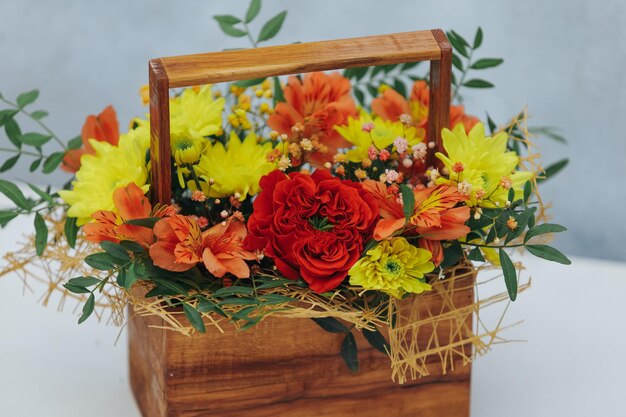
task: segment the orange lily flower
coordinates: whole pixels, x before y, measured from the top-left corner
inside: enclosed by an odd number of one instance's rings
[[[350,81],[342,76],[337,72],[329,74],[321,72],[306,73],[302,81],[293,75],[289,77],[288,82],[283,91],[286,102],[278,103],[273,114],[268,118],[268,125],[279,133],[288,135],[291,141],[299,142],[304,137],[320,144],[317,151],[311,155],[310,160],[320,167],[324,162],[331,161],[339,148],[345,147],[350,144],[335,131],[334,126],[346,124],[349,116],[356,117],[357,113],[356,106],[350,94],[351,90]]]
[[[202,248],[203,246],[202,259],[205,266],[210,273],[219,278],[223,277],[226,273],[230,273],[239,278],[248,278],[250,275],[250,269],[244,260],[257,260],[255,253],[243,249],[243,242],[247,234],[247,230],[242,217],[238,216],[232,216],[224,223],[215,225],[203,233]]]
[[[430,250],[433,255],[433,261],[437,266],[443,259],[443,251],[440,241],[458,239],[468,234],[471,230],[465,224],[470,215],[470,209],[466,206],[455,207],[459,203],[467,200],[467,196],[461,195],[455,187],[444,185],[428,188],[414,189],[415,206],[413,213],[407,222],[405,218],[400,196],[392,194],[382,182],[367,180],[361,184],[376,198],[379,206],[381,220],[377,223],[373,235],[374,239],[379,240],[390,238],[398,231],[406,227],[405,234],[419,235],[418,246]]]
[[[75,173],[80,167],[80,159],[83,154],[95,154],[93,147],[89,144],[89,139],[94,139],[101,142],[107,142],[113,145],[117,145],[119,140],[119,126],[115,110],[112,106],[107,106],[99,115],[88,115],[83,126],[81,135],[82,137],[83,147],[67,151],[63,160],[62,169],[68,172]]]
[[[83,229],[87,240],[97,243],[106,240],[117,243],[122,240],[129,240],[137,242],[147,248],[154,243],[154,235],[150,228],[135,225],[125,224],[127,220],[155,217],[164,217],[175,213],[174,209],[167,206],[160,207],[153,211],[152,207],[141,188],[130,182],[127,186],[116,189],[113,194],[113,202],[118,212],[101,210],[91,214],[95,222],[84,224]]]
[[[388,88],[383,92],[381,96],[372,101],[372,111],[385,120],[397,121],[403,113],[411,116],[416,127],[426,128],[428,120],[430,94],[428,84],[422,80],[416,80],[413,85],[409,101],[404,97],[392,88]],[[479,122],[479,118],[465,114],[464,105],[452,105],[450,109],[450,129],[462,122],[467,132],[475,125]]]

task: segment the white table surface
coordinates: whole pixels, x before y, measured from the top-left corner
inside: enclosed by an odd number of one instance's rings
[[[570,267],[525,257],[524,262],[532,274],[534,285],[511,305],[507,321],[511,323],[524,318],[525,322],[506,331],[506,338],[527,341],[495,346],[494,350],[474,363],[472,380],[472,417],[479,417],[621,417],[626,416],[626,403],[623,396],[626,388],[626,333],[624,323],[626,316],[626,265],[576,257]],[[58,313],[54,306],[44,307],[36,303],[43,289],[24,293],[22,283],[14,277],[0,278],[0,417],[140,416],[130,390],[127,372],[127,340],[125,330],[115,346],[120,329],[100,324],[92,319],[78,326],[76,313],[68,310]],[[11,244],[20,234],[31,231],[31,221],[16,221],[0,231],[0,255],[15,247]]]

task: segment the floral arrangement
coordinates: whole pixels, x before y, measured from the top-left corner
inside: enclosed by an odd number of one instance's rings
[[[83,268],[92,272],[67,280],[63,288],[85,300],[80,323],[94,312],[97,295],[108,287],[134,298],[141,288],[141,298],[156,299],[170,309],[179,308],[196,331],[204,332],[207,315],[217,315],[245,329],[276,312],[315,297],[317,307],[343,299],[352,310],[374,312],[374,316],[353,329],[323,312],[313,318],[326,330],[346,333],[342,354],[351,368],[355,369],[353,330],[362,329],[370,342],[385,353],[390,349],[374,319],[388,320],[387,302],[426,293],[454,267],[483,264],[501,268],[509,298],[515,300],[518,290],[517,269],[509,254],[511,248],[522,248],[539,257],[555,262],[570,263],[564,255],[538,238],[566,229],[558,224],[542,222],[546,217],[536,185],[566,166],[565,160],[543,169],[533,152],[529,132],[560,138],[548,128],[525,129],[525,111],[498,128],[489,116],[484,121],[465,112],[461,92],[466,88],[490,88],[490,83],[467,74],[501,65],[502,59],[474,59],[484,39],[480,27],[471,43],[454,31],[447,33],[454,50],[453,100],[449,126],[441,132],[443,149],[437,153],[435,138],[426,137],[430,86],[417,63],[348,69],[344,71],[244,81],[176,90],[171,97],[171,162],[174,175],[172,204],[152,205],[146,195],[150,188],[149,117],[135,118],[122,133],[115,110],[109,106],[97,115],[87,116],[81,135],[65,143],[42,122],[47,112],[29,110],[39,94],[36,90],[19,95],[15,103],[0,96],[7,108],[0,111],[0,121],[13,148],[0,149],[14,154],[0,167],[3,173],[28,156],[34,158],[29,168],[47,173],[60,169],[74,176],[63,189],[53,192],[28,184],[35,198],[28,198],[16,184],[0,179],[0,191],[16,205],[0,212],[2,227],[19,215],[34,215],[36,255],[44,257],[48,246],[60,239],[57,226],[62,225],[62,244],[69,252],[81,242],[87,245]],[[215,16],[226,35],[250,38],[254,46],[275,37],[287,15],[284,11],[265,23],[256,39],[247,28],[258,14],[261,1],[253,0],[245,17]],[[22,133],[17,116],[33,119],[44,131]],[[43,147],[54,140],[63,148],[45,156]],[[146,86],[139,93],[147,105]]]

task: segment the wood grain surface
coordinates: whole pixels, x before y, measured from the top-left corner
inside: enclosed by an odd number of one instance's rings
[[[367,37],[277,46],[152,59],[149,66],[151,127],[152,203],[171,204],[171,159],[170,155],[169,106],[166,91],[171,88],[307,72],[421,61],[431,61],[431,77],[435,84],[431,90],[428,131],[430,140],[435,141],[440,149],[439,133],[449,120],[450,94],[451,50],[443,31],[437,29]]]
[[[440,357],[434,356],[427,359],[430,376],[401,385],[391,381],[390,363],[388,357],[370,346],[360,332],[356,332],[361,370],[354,375],[347,369],[339,353],[343,335],[327,333],[310,319],[268,318],[250,330],[239,332],[226,323],[223,334],[207,323],[207,334],[196,334],[190,337],[149,326],[162,326],[163,322],[156,317],[131,315],[129,330],[131,385],[144,417],[198,417],[202,416],[255,417],[283,416],[296,417],[348,417],[352,416],[369,417],[423,416],[468,417],[471,367],[455,361],[453,371],[442,376]],[[455,306],[467,305],[473,301],[473,290],[468,284],[474,277],[460,279],[454,296]],[[441,312],[442,306],[439,298],[429,297],[421,309]],[[450,333],[450,323],[443,321],[436,327],[437,336],[444,340]],[[427,346],[432,334],[421,333],[417,336],[420,346]],[[470,345],[463,347],[468,353]]]

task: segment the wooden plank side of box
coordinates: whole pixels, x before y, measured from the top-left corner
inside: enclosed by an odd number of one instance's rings
[[[454,370],[442,376],[439,357],[429,358],[430,376],[399,385],[391,381],[390,363],[387,356],[371,348],[360,332],[356,332],[359,349],[360,372],[353,375],[346,367],[339,353],[343,335],[327,333],[309,319],[268,318],[248,331],[238,332],[226,324],[223,335],[212,327],[207,327],[207,334],[188,337],[177,333],[148,327],[160,325],[156,318],[133,316],[129,327],[131,380],[136,398],[144,417],[194,417],[209,416],[234,417],[268,417],[272,416],[309,417],[317,416],[338,417],[358,416],[362,417],[429,416],[465,417],[469,416],[469,403],[471,367],[458,362],[454,364]],[[473,301],[473,290],[469,287],[454,294],[456,306],[467,305]],[[444,322],[437,327],[438,335],[447,339],[450,325]],[[424,307],[437,311],[441,307],[435,304]],[[420,333],[419,339],[430,335]],[[431,304],[438,298],[429,298]]]

